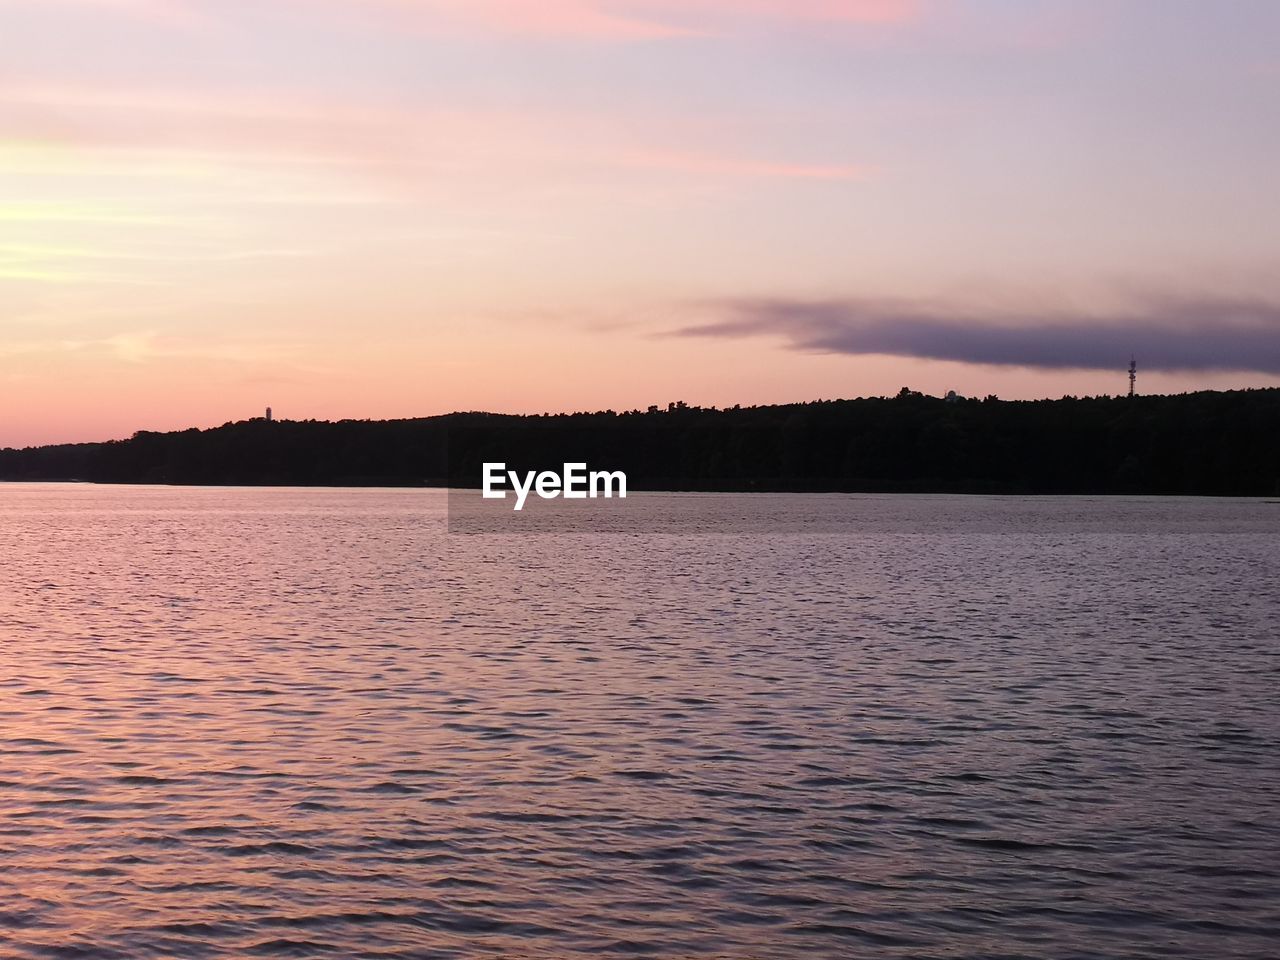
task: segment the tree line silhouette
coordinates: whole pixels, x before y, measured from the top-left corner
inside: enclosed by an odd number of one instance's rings
[[[1109,494],[1280,495],[1280,389],[1199,392],[1172,396],[1094,397],[1031,401],[929,397],[905,388],[895,397],[714,409],[675,403],[642,411],[528,415],[469,413],[390,421],[241,421],[210,429],[161,433],[142,431],[127,440],[0,450],[0,480],[239,485],[478,486],[485,461],[503,461],[512,469],[547,469],[584,461],[592,469],[625,470],[630,489]]]

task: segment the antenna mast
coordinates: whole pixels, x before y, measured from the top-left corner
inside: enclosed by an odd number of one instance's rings
[[[1129,390],[1128,397],[1133,398],[1136,394],[1136,382],[1137,370],[1136,357],[1131,357],[1131,361],[1129,367]]]

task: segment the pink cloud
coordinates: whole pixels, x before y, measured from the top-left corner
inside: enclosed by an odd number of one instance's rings
[[[620,188],[646,173],[697,180],[752,178],[855,182],[876,172],[870,165],[763,157],[739,137],[735,142],[711,142],[675,121],[655,122],[642,129],[594,112],[503,110],[418,109],[242,91],[235,95],[196,90],[89,87],[66,85],[12,85],[0,89],[0,132],[19,138],[74,144],[87,149],[175,152],[235,162],[276,164],[354,173],[402,188],[423,182],[428,171],[431,181],[561,182],[566,177],[578,182],[616,182]]]
[[[698,32],[675,24],[648,17],[645,12],[589,0],[428,0],[370,0],[366,3],[355,3],[350,0],[323,0],[331,13],[369,17],[398,16],[419,29],[477,29],[501,33],[585,39],[638,40],[687,36]],[[305,6],[302,0],[289,0],[299,7]]]
[[[921,14],[921,0],[678,0],[639,0],[630,6],[648,8],[670,14],[682,12],[697,12],[709,15],[854,23],[896,23],[915,19]]]
[[[424,24],[469,25],[506,32],[568,37],[628,40],[710,35],[729,32],[737,22],[767,20],[817,22],[875,25],[900,23],[916,19],[921,13],[922,0],[377,0],[382,8],[412,13]]]
[[[436,7],[446,16],[456,15],[495,28],[517,32],[567,36],[604,37],[623,39],[639,39],[688,35],[688,30],[646,17],[642,11],[631,13],[615,13],[590,0],[544,0],[534,3],[517,0],[468,0],[461,2],[446,1],[437,3],[427,3],[428,7]]]
[[[672,38],[729,33],[739,24],[761,21],[878,25],[895,24],[918,19],[924,0],[273,0],[276,4],[312,14],[318,8],[346,14],[410,16],[421,28],[468,27],[509,33],[557,37],[629,40]],[[216,0],[0,0],[0,9],[9,6],[37,9],[58,8],[98,11],[170,25],[208,25],[236,17],[235,6]]]

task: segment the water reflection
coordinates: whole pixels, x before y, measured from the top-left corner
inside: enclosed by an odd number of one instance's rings
[[[829,498],[822,508],[858,511],[849,529],[806,535],[447,536],[443,494],[430,491],[182,490],[10,485],[0,488],[0,954],[9,957],[576,957],[1267,956],[1280,905],[1277,732],[1279,507],[1254,502]],[[753,510],[810,512],[813,498],[763,498]]]

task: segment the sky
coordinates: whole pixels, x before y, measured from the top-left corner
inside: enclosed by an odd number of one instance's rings
[[[901,388],[1013,399],[1124,392],[1132,354],[1144,393],[1280,385],[1280,11],[1274,0],[22,0],[0,0],[0,446],[103,439],[258,417],[268,404],[284,419],[412,417],[462,410],[521,412],[768,403],[892,394]]]

